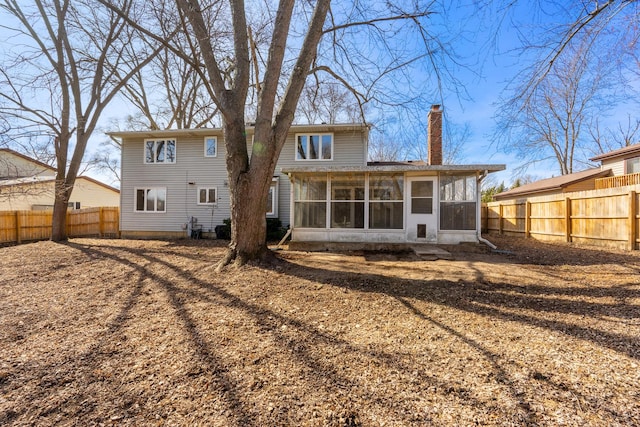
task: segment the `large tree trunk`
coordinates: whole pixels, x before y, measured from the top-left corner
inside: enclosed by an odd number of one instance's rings
[[[268,194],[277,160],[285,137],[276,138],[276,134],[272,131],[270,123],[256,124],[250,163],[246,151],[246,138],[245,125],[237,121],[225,124],[225,140],[227,148],[227,166],[229,173],[232,235],[228,253],[219,265],[218,270],[233,261],[239,266],[250,260],[271,261],[273,256],[266,244],[266,206]]]
[[[271,255],[266,245],[266,204],[267,192],[258,183],[266,180],[253,178],[251,173],[243,174],[239,183],[231,193],[231,214],[232,232],[229,250],[235,258],[235,264],[243,264],[249,260],[265,260]]]
[[[55,182],[55,194],[53,212],[51,241],[59,242],[60,241],[64,241],[68,239],[67,230],[67,210],[71,191],[69,190],[64,178],[60,179],[57,178]]]

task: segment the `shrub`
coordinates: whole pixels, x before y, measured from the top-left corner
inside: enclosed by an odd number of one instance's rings
[[[282,224],[279,218],[266,218],[266,237],[267,241],[271,241],[278,240],[282,239],[286,233],[286,228],[282,227]],[[219,225],[215,227],[216,238],[220,239],[229,240],[231,237],[231,222],[230,218],[228,218],[223,220],[223,225]]]

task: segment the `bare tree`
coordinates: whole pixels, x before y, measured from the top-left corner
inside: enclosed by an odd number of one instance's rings
[[[321,0],[311,3],[280,0],[273,15],[268,16],[270,35],[259,85],[250,85],[252,63],[250,54],[246,5],[243,1],[232,1],[224,5],[230,12],[233,41],[232,48],[233,73],[230,80],[224,72],[223,59],[211,43],[209,22],[204,19],[201,6],[195,1],[179,0],[178,4],[197,40],[214,98],[222,114],[231,197],[232,237],[227,257],[221,262],[221,267],[232,260],[242,263],[249,259],[264,258],[269,255],[265,242],[265,210],[267,194],[277,159],[284,144],[308,76],[315,74],[328,76],[342,83],[364,104],[377,96],[375,80],[382,81],[384,77],[419,59],[428,57],[429,40],[422,22],[431,12],[426,5],[404,10],[397,6],[380,7],[378,3],[365,4],[361,2],[335,4],[340,10],[330,10],[331,0]],[[402,31],[414,30],[424,43],[420,53],[403,51],[402,55],[394,50],[391,41],[394,34]],[[247,149],[245,133],[245,106],[249,98],[250,86],[257,98],[253,147],[250,157]],[[349,38],[357,27],[369,30],[356,34],[359,42],[370,35],[368,48],[353,49],[357,41]],[[294,10],[297,20],[292,21]]]
[[[606,116],[608,108],[627,102],[632,85],[628,85],[628,70],[637,72],[636,52],[640,35],[640,2],[634,0],[574,1],[498,1],[503,12],[500,25],[507,24],[516,29],[521,45],[518,56],[531,59],[529,67],[516,77],[508,88],[510,95],[503,99],[498,114],[498,131],[496,137],[504,151],[517,153],[526,162],[519,168],[524,170],[533,163],[546,160],[555,161],[560,172],[565,174],[588,163],[586,154],[599,150],[592,142],[603,135],[594,126],[597,116]],[[528,26],[518,22],[518,16],[527,15]],[[588,133],[600,136],[589,141]],[[509,11],[518,12],[510,16]],[[566,74],[576,72],[578,76]]]
[[[131,76],[146,64],[155,54],[136,40],[136,35],[121,16],[92,2],[61,0],[49,2],[35,0],[32,7],[24,7],[17,0],[3,0],[0,9],[15,25],[6,27],[20,43],[20,50],[15,50],[12,60],[4,63],[0,69],[1,81],[2,113],[20,125],[21,130],[29,129],[43,135],[54,146],[56,159],[55,195],[53,216],[52,241],[66,240],[66,213],[68,201],[80,169],[89,138],[93,132],[104,109]],[[127,46],[138,45],[137,55],[146,59],[132,66],[131,58],[127,56]],[[136,17],[132,2],[125,1],[122,6],[127,15]]]
[[[526,80],[525,86],[520,86],[515,89],[515,96],[503,104],[498,112],[499,124],[499,131],[498,135],[501,146],[505,151],[515,153],[528,163],[553,159],[562,175],[572,173],[577,165],[586,160],[588,139],[583,132],[590,122],[607,111],[610,101],[607,96],[611,87],[611,69],[608,57],[595,57],[589,48],[594,39],[587,34],[579,40],[574,38],[574,43],[563,48],[563,55],[555,57],[552,66],[545,72],[544,77],[533,86],[528,86],[531,80]]]
[[[345,123],[353,123],[358,122],[361,118],[361,111],[356,98],[338,82],[321,82],[315,74],[307,82],[303,90],[298,106],[298,112],[306,121],[306,123],[327,123],[332,124],[340,122]]]
[[[296,113],[301,95],[309,76],[318,75],[339,82],[354,96],[360,106],[375,102],[397,104],[421,97],[425,86],[416,87],[415,75],[408,70],[419,71],[437,84],[449,70],[444,64],[449,51],[427,29],[426,23],[437,4],[429,1],[371,2],[334,2],[323,0],[312,2],[297,2],[290,0],[262,3],[239,0],[202,3],[196,0],[176,0],[179,15],[187,23],[185,33],[191,34],[195,44],[187,54],[194,66],[206,70],[208,90],[221,115],[227,155],[226,159],[230,191],[232,236],[227,256],[220,262],[220,268],[232,261],[241,264],[251,259],[268,259],[271,255],[265,244],[266,227],[265,207],[274,168]],[[150,30],[129,19],[130,25],[143,31],[150,38],[161,41],[176,55],[186,54]],[[255,122],[253,144],[249,155],[245,133],[248,116]],[[110,4],[114,10],[119,9],[117,4]]]
[[[613,129],[609,128],[602,129],[600,120],[597,117],[594,124],[588,129],[593,142],[590,153],[593,156],[617,149],[625,147],[639,142],[640,128],[640,119],[636,119],[632,118],[631,114],[627,114],[627,119],[626,123],[618,122],[617,127]]]
[[[212,100],[203,70],[194,63],[192,58],[175,54],[165,47],[147,66],[143,67],[128,80],[122,93],[123,97],[138,110],[138,114],[128,119],[129,129],[184,129],[210,126],[219,113],[216,105]],[[174,18],[174,28],[163,28],[162,36],[166,38],[171,37],[173,49],[188,52],[195,48],[194,43],[185,31],[177,31],[182,27],[176,26]],[[167,15],[172,12],[163,7],[161,19],[157,21],[163,23],[163,27],[167,27]],[[131,57],[135,57],[135,47],[131,47]]]
[[[399,141],[392,138],[382,132],[374,130],[370,131],[368,152],[369,161],[376,162],[387,162],[398,161],[406,159],[406,155],[403,144]]]

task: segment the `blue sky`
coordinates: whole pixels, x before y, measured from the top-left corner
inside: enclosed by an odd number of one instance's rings
[[[449,123],[469,126],[471,134],[461,154],[461,163],[503,163],[507,165],[507,171],[501,173],[493,179],[509,184],[515,177],[514,172],[522,162],[513,156],[499,151],[493,140],[495,125],[494,117],[499,99],[507,85],[525,66],[529,65],[533,59],[521,52],[519,36],[532,33],[539,22],[551,23],[556,19],[562,19],[560,15],[532,7],[535,2],[521,1],[506,14],[495,5],[501,2],[489,1],[487,7],[480,13],[471,13],[475,1],[469,0],[445,1],[433,20],[435,34],[444,34],[443,38],[458,55],[461,66],[451,66],[450,71],[461,84],[454,87],[445,85],[441,96],[434,96],[432,103],[441,103],[445,111],[445,127]],[[136,111],[128,111],[127,103],[117,101],[103,115],[101,122],[105,128],[111,118],[121,118]],[[557,167],[550,163],[537,165],[525,172],[537,178],[544,178],[558,174]],[[98,148],[98,144],[107,138],[97,130],[93,137],[87,156]],[[426,129],[426,117],[430,104],[426,103],[419,122],[410,125]],[[3,32],[0,28],[0,36],[4,41]],[[424,140],[415,143],[426,144]],[[462,89],[457,94],[455,89]]]

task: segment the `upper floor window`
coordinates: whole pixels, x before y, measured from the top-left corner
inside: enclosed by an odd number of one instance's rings
[[[296,134],[296,160],[332,160],[333,150],[333,134]]]
[[[627,159],[626,162],[626,173],[629,174],[640,173],[640,157],[634,157],[636,158]]]
[[[217,138],[215,137],[206,137],[204,140],[204,153],[205,157],[217,157]]]
[[[158,139],[156,140],[145,140],[145,163],[149,164],[166,163],[176,163],[176,139]]]

